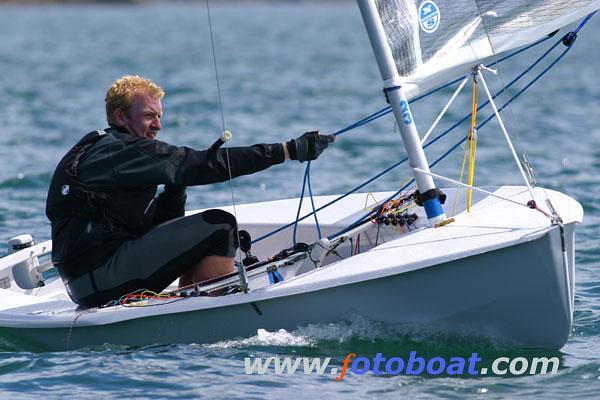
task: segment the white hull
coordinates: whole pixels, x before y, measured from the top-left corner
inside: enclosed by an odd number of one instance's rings
[[[371,250],[340,260],[330,254],[325,260],[325,266],[291,278],[284,275],[285,281],[252,290],[248,293],[216,297],[194,297],[154,307],[113,307],[76,312],[73,303],[67,300],[52,300],[61,297],[60,282],[55,283],[57,294],[49,286],[33,300],[8,289],[0,289],[0,302],[12,296],[14,304],[0,311],[0,333],[45,349],[61,350],[105,343],[136,345],[156,343],[203,343],[254,335],[258,329],[291,329],[309,324],[342,321],[358,315],[390,324],[459,334],[480,335],[527,347],[560,348],[566,342],[571,328],[574,284],[574,226],[583,219],[581,206],[569,197],[556,192],[548,191],[565,224],[565,238],[568,266],[564,263],[559,228],[538,212],[487,196],[479,195],[471,213],[459,212],[454,223],[438,229],[424,228],[390,239],[395,233],[390,229],[380,232],[387,242],[374,247],[373,231],[363,232],[363,246]],[[291,219],[296,201],[290,200],[237,207],[239,223],[256,237]],[[334,232],[359,216],[366,195],[353,195],[328,209],[320,219],[324,236]],[[254,246],[260,259],[289,245],[290,229]],[[500,187],[495,192],[519,200],[528,200],[524,189],[519,187]],[[315,241],[311,219],[304,222],[299,230],[299,239],[308,242]],[[448,189],[447,211],[452,207],[454,190]],[[348,246],[338,248],[339,254],[351,253]],[[316,203],[325,203],[330,198],[319,198]]]

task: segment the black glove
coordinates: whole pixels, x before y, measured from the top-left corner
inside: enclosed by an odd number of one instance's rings
[[[317,130],[312,132],[308,132],[297,138],[291,140],[286,143],[289,155],[292,160],[297,160],[301,162],[309,160],[315,160],[328,145],[331,142],[335,141],[335,136],[331,135],[320,135]]]

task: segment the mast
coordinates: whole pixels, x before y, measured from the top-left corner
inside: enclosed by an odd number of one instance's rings
[[[417,185],[429,222],[434,224],[446,218],[439,199],[439,193],[431,176],[414,170],[415,167],[429,174],[429,167],[405,93],[391,52],[383,26],[376,7],[375,0],[357,0],[358,4],[384,84],[384,91],[391,106],[406,149],[410,166],[414,173]]]

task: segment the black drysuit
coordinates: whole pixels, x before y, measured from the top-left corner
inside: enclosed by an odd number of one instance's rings
[[[199,151],[186,147],[176,147],[160,141],[137,137],[116,128],[89,133],[63,157],[53,176],[49,190],[46,211],[52,225],[53,259],[74,301],[89,306],[99,305],[134,290],[144,288],[160,291],[203,257],[209,255],[233,256],[237,243],[235,236],[235,219],[225,211],[213,210],[179,219],[160,226],[157,225],[184,216],[185,186],[215,183],[229,179],[227,153],[232,177],[254,173],[284,161],[282,144],[261,144],[245,147]],[[156,196],[158,184],[165,184],[165,190]]]

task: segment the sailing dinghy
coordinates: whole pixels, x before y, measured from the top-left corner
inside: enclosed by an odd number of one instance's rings
[[[560,349],[567,340],[573,319],[575,264],[574,231],[583,218],[582,206],[570,196],[538,186],[528,160],[519,158],[500,116],[507,104],[497,106],[485,80],[491,79],[500,54],[508,57],[547,40],[549,34],[570,23],[585,18],[575,30],[560,37],[552,49],[564,43],[567,52],[580,29],[600,6],[599,0],[434,0],[357,0],[383,80],[385,94],[390,106],[351,126],[357,126],[390,112],[396,119],[407,154],[408,164],[414,175],[416,187],[406,185],[397,192],[358,193],[363,184],[343,195],[290,199],[235,206],[235,212],[240,228],[239,272],[177,291],[176,282],[162,294],[139,290],[99,308],[81,309],[72,302],[49,260],[52,242],[34,244],[30,235],[19,235],[9,241],[10,254],[0,260],[0,336],[43,349],[62,350],[103,344],[142,345],[156,343],[204,343],[253,335],[259,328],[271,330],[347,320],[357,316],[409,329],[418,328],[453,334],[481,335],[519,346]],[[469,81],[486,102],[479,105],[474,96],[470,132],[455,147],[467,142],[471,157],[467,184],[430,171],[440,159],[430,164],[423,149],[442,135],[429,139],[445,110]],[[525,185],[476,188],[472,180],[477,130],[488,122],[476,123],[477,109],[490,106]],[[459,76],[457,90],[423,138],[418,134],[409,105],[435,88],[441,81]],[[310,189],[310,162],[304,180]]]

